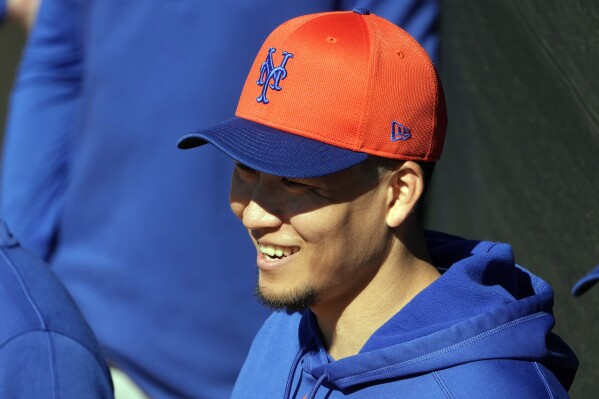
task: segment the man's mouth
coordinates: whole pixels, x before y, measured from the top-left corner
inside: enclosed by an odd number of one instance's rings
[[[278,260],[294,254],[299,251],[299,247],[284,247],[275,245],[267,244],[259,244],[259,250],[267,260]]]

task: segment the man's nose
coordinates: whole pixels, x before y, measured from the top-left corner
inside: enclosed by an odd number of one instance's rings
[[[273,184],[265,179],[261,179],[254,187],[251,199],[245,208],[243,212],[242,222],[247,229],[256,230],[266,228],[278,228],[282,223],[282,219],[276,203],[277,194],[268,188]]]
[[[281,219],[272,212],[271,212],[254,200],[251,200],[243,212],[243,223],[246,228],[252,230],[257,230],[263,228],[277,228],[281,223]]]

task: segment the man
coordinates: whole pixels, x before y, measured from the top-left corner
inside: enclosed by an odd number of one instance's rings
[[[257,292],[263,302],[276,310],[288,310],[271,315],[258,334],[235,386],[233,398],[458,398],[565,398],[578,364],[571,350],[552,332],[552,290],[548,284],[515,264],[508,244],[471,241],[422,229],[418,208],[434,162],[441,156],[446,126],[446,112],[442,88],[433,65],[423,49],[405,31],[361,8],[350,12],[313,14],[289,20],[272,32],[260,50],[247,79],[234,118],[181,138],[179,148],[190,148],[210,142],[236,161],[230,192],[230,207],[247,229],[257,250],[258,281]]]
[[[0,219],[0,323],[0,398],[26,398],[107,399],[113,397],[112,384],[106,363],[99,345],[79,310],[65,289],[46,264],[33,254],[21,247],[4,222]]]
[[[352,13],[318,14],[291,20],[274,31],[263,46],[247,79],[235,118],[181,139],[181,149],[211,142],[238,162],[231,185],[231,207],[250,233],[258,252],[258,296],[274,309],[305,310],[300,314],[275,314],[262,326],[236,385],[233,397],[338,397],[342,394],[358,397],[566,397],[576,368],[575,356],[550,331],[554,321],[551,312],[552,291],[546,283],[514,264],[510,248],[505,244],[469,241],[438,233],[423,233],[416,209],[433,162],[440,157],[445,131],[445,107],[441,87],[431,62],[414,40],[395,26],[361,9]]]

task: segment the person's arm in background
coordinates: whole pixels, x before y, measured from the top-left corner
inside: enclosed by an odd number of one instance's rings
[[[0,23],[4,22],[5,19],[13,20],[25,28],[30,29],[35,19],[40,2],[40,0],[0,0]]]
[[[0,0],[0,24],[2,24],[6,18],[7,10],[6,0]]]
[[[70,0],[44,0],[25,49],[11,98],[5,135],[0,196],[0,213],[9,223],[24,246],[47,259],[51,253],[68,173],[68,161],[74,128],[74,116],[81,85],[82,52],[78,37],[78,2]]]
[[[440,9],[439,0],[339,0],[339,10],[350,10],[354,8],[366,8],[371,12],[384,18],[394,23],[410,33],[427,51],[434,63],[438,65],[438,46],[439,42],[438,33],[438,22]]]

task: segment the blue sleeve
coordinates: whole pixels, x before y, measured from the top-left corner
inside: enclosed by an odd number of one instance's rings
[[[394,23],[410,33],[426,50],[434,63],[437,64],[438,58],[438,47],[439,43],[438,34],[439,4],[438,0],[341,0],[339,5],[341,10],[349,10],[360,7],[365,8],[373,13]]]
[[[42,257],[47,258],[51,252],[58,217],[61,211],[64,188],[68,177],[68,161],[74,126],[74,113],[81,85],[81,47],[78,42],[77,7],[74,0],[43,0],[35,26],[29,37],[23,56],[11,98],[5,135],[0,194],[0,211],[22,243]]]
[[[107,368],[98,362],[94,356],[83,346],[76,341],[59,333],[43,331],[32,331],[21,335],[0,346],[0,397],[15,399],[44,399],[48,398],[77,399],[113,399],[113,388]]]
[[[7,8],[6,10],[6,0],[0,0],[0,23],[1,25],[6,17]]]

